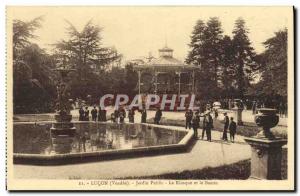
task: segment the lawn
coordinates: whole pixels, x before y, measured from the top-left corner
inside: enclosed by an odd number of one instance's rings
[[[193,180],[197,179],[210,180],[214,179],[223,180],[233,179],[238,180],[245,180],[249,178],[250,174],[250,160],[245,160],[233,164],[212,168],[213,167],[208,167],[203,169],[188,171],[177,172],[165,174],[151,176],[141,177],[135,177],[125,178],[128,179],[166,179],[187,180]]]

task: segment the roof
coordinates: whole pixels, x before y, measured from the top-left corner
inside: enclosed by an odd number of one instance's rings
[[[176,59],[172,57],[161,57],[157,59],[154,59],[148,63],[144,64],[142,64],[134,65],[134,68],[138,69],[136,70],[147,69],[154,70],[165,71],[170,70],[168,71],[177,70],[194,70],[199,68],[200,67],[185,64],[177,59]]]
[[[172,52],[174,50],[170,48],[169,49],[166,45],[164,48],[158,50],[161,51],[167,51]]]
[[[157,66],[173,66],[171,65],[180,66],[184,66],[184,63],[175,58],[167,56],[162,56],[157,59],[154,59],[148,63],[148,65]]]
[[[150,62],[138,64],[134,66],[134,68],[141,69],[145,69],[164,70],[183,70],[188,69],[193,70],[199,68],[199,67],[191,65],[188,65],[177,59],[173,57],[172,52],[173,54],[173,49],[166,47],[163,48],[158,50],[160,54],[159,58],[152,58],[150,61]]]

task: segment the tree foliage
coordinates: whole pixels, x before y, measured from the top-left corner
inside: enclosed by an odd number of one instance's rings
[[[54,44],[54,53],[50,55],[33,42],[36,37],[35,30],[42,27],[42,16],[29,21],[13,20],[13,75],[14,113],[32,113],[49,112],[54,109],[54,101],[56,97],[55,86],[58,80],[57,76],[52,70],[57,66],[63,65],[71,67],[76,70],[70,77],[70,98],[77,98],[86,99],[89,94],[92,98],[92,103],[98,103],[100,96],[109,93],[125,93],[133,97],[137,92],[137,74],[133,69],[133,64],[129,63],[123,67],[119,65],[122,57],[114,47],[102,47],[102,28],[89,21],[80,32],[72,23],[67,21],[66,33],[68,37]],[[200,68],[196,76],[197,82],[198,95],[202,99],[221,98],[242,98],[246,95],[274,97],[287,97],[287,29],[276,32],[274,36],[268,39],[263,43],[266,49],[263,53],[257,55],[252,48],[245,22],[242,18],[237,18],[231,37],[223,34],[221,23],[218,18],[212,17],[206,23],[202,20],[198,20],[191,35],[190,49],[185,62]],[[255,81],[260,75],[260,81]],[[151,91],[149,88],[142,91]],[[119,66],[111,66],[115,63]]]
[[[236,20],[232,39],[226,35],[224,37],[219,18],[213,17],[208,20],[206,24],[202,20],[198,20],[191,35],[191,42],[189,45],[191,49],[188,54],[186,61],[186,63],[202,67],[201,68],[197,78],[198,92],[202,98],[237,97],[243,97],[247,90],[256,73],[257,68],[256,63],[256,55],[248,37],[248,31],[245,25],[245,21],[241,18]]]
[[[226,97],[234,97],[235,93],[235,81],[234,77],[236,72],[235,67],[234,60],[235,62],[234,53],[234,48],[233,43],[230,37],[226,35],[225,35],[222,41],[221,42],[221,50],[222,50],[220,55],[221,61],[221,77],[220,75],[221,81],[221,89],[223,90],[222,95]]]
[[[55,76],[51,70],[53,67],[52,58],[42,49],[37,44],[33,44],[31,40],[35,38],[34,31],[41,26],[42,17],[39,17],[27,22],[19,20],[13,20],[13,76],[14,86],[13,90],[14,100],[14,113],[19,113],[51,112],[53,101],[55,92],[54,81]]]
[[[188,54],[186,62],[193,65],[198,66],[201,68],[197,78],[197,83],[199,96],[203,98],[211,98],[216,96],[219,89],[219,83],[222,76],[221,71],[221,54],[222,50],[221,43],[223,38],[221,24],[217,17],[211,17],[206,24],[202,20],[198,20],[196,24],[192,33],[191,39],[191,43],[189,45],[191,49]]]
[[[14,20],[13,23],[13,53],[15,56],[13,57],[17,58],[21,51],[26,47],[30,45],[31,45],[31,43],[30,39],[36,38],[34,32],[36,29],[41,27],[41,23],[43,19],[41,16],[39,17],[33,19],[33,20],[26,22],[19,20]]]
[[[71,82],[71,90],[72,88],[71,96],[75,98],[80,98],[85,99],[88,94],[95,98],[101,96],[106,90],[110,88],[109,85],[107,86],[106,82],[108,80],[107,75],[105,72],[106,68],[105,66],[115,61],[119,61],[121,57],[114,48],[108,48],[102,47],[101,39],[102,41],[101,33],[102,29],[98,26],[93,24],[92,21],[87,22],[82,31],[77,30],[73,24],[67,21],[67,26],[66,30],[68,38],[60,41],[55,44],[55,55],[57,64],[63,64],[75,68],[77,72],[70,78],[73,78]],[[104,82],[103,78],[107,79]]]
[[[249,39],[248,34],[249,32],[245,25],[245,23],[244,19],[240,18],[238,18],[235,23],[235,26],[233,32],[233,39],[232,39],[234,51],[235,65],[236,68],[234,76],[235,76],[236,84],[238,92],[238,97],[243,98],[248,88],[250,83],[249,82],[253,79],[253,75],[255,72],[256,68],[257,68],[255,59],[256,55]]]
[[[261,65],[260,69],[261,75],[261,80],[258,85],[261,88],[259,89],[262,95],[269,96],[278,96],[287,97],[287,29],[276,31],[274,36],[268,39],[263,43],[266,49],[261,55]]]

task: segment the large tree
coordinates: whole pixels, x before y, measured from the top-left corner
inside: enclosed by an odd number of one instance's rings
[[[261,70],[260,68],[261,74],[261,79],[260,86],[263,94],[267,96],[274,96],[278,95],[282,97],[287,97],[287,29],[276,31],[274,36],[268,39],[263,43],[266,49],[262,55]]]
[[[24,48],[31,45],[32,44],[31,40],[38,37],[34,34],[34,32],[35,30],[41,27],[41,23],[43,19],[41,16],[36,18],[35,18],[32,20],[26,22],[21,20],[15,19],[13,22],[13,50],[14,60],[16,60],[22,55],[21,53]]]
[[[246,91],[249,86],[250,82],[253,78],[254,71],[255,71],[257,67],[256,66],[255,57],[256,55],[252,46],[249,38],[248,35],[249,32],[245,25],[245,23],[244,19],[240,18],[238,18],[235,22],[235,26],[233,32],[233,41],[232,39],[234,50],[235,65],[236,67],[235,76],[236,84],[238,92],[238,97],[243,98]]]
[[[36,29],[41,27],[42,18],[38,17],[30,21],[25,22],[20,20],[13,20],[13,77],[14,113],[28,113],[47,112],[51,111],[53,102],[55,95],[55,86],[53,82],[54,75],[52,71],[53,65],[51,56],[49,55],[36,44],[32,43],[32,40],[36,38],[34,32]]]
[[[95,98],[100,96],[105,90],[109,88],[104,85],[106,82],[101,79],[101,77],[107,78],[104,73],[106,65],[115,61],[119,61],[121,57],[114,48],[103,47],[101,41],[102,40],[101,33],[101,28],[90,21],[87,23],[81,31],[77,30],[73,24],[67,21],[68,26],[66,29],[68,38],[64,40],[58,41],[55,45],[57,64],[64,64],[75,68],[76,72],[71,83],[71,87],[72,91],[71,94],[74,98],[76,97],[85,99],[87,95],[91,95]]]
[[[220,80],[221,72],[220,73],[221,63],[221,59],[222,47],[221,42],[223,38],[223,34],[222,36],[223,31],[221,27],[221,23],[217,17],[213,17],[209,19],[207,23],[207,27],[204,32],[204,44],[203,42],[204,52],[205,64],[203,65],[207,67],[207,72],[206,74],[210,77],[209,80],[212,85],[210,91],[211,91],[215,94],[217,94]]]
[[[223,33],[219,19],[217,17],[213,17],[208,20],[206,24],[201,20],[198,20],[196,24],[192,33],[190,47],[191,49],[185,62],[194,65],[200,66],[200,71],[197,78],[198,93],[203,99],[207,99],[219,96],[218,95],[219,86],[221,73],[220,66],[221,68],[221,58],[220,58],[222,50],[221,43],[223,37],[222,33]]]
[[[203,52],[203,48],[204,32],[206,28],[206,27],[205,23],[201,20],[198,20],[195,26],[191,36],[191,41],[189,45],[190,49],[191,48],[185,61],[187,64],[191,64],[196,66],[200,66],[204,63]]]
[[[230,37],[226,35],[221,42],[222,51],[220,56],[221,62],[221,73],[220,77],[222,82],[223,96],[227,98],[232,97],[233,97],[235,93],[234,86],[235,81],[234,80],[235,69],[234,62],[234,50],[232,41]]]

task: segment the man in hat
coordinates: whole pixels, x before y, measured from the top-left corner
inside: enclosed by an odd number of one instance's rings
[[[190,109],[188,110],[187,110],[185,114],[186,122],[185,129],[191,129],[193,116],[193,113],[191,109]]]
[[[91,111],[92,118],[93,119],[91,120],[96,122],[97,120],[97,114],[98,112],[95,105],[94,107]]]
[[[237,125],[232,116],[230,119],[231,120],[229,125],[230,139],[232,143],[234,143],[234,139],[236,132]]]
[[[208,111],[206,116],[207,120],[206,127],[207,141],[211,142],[211,130],[213,127],[213,121],[212,116],[211,116],[209,111]]]
[[[155,114],[154,122],[155,124],[159,124],[160,121],[162,116],[162,112],[158,106],[156,113]]]
[[[146,123],[147,116],[147,112],[145,108],[143,108],[143,110],[141,112],[141,123]]]
[[[128,113],[129,122],[132,123],[134,123],[134,117],[135,113],[133,108],[131,108]]]
[[[84,110],[82,106],[81,106],[79,110],[79,121],[83,121],[84,119]]]
[[[89,111],[87,106],[86,105],[84,112],[84,119],[85,121],[89,121]]]
[[[197,111],[193,117],[192,121],[192,125],[194,132],[194,138],[197,139],[198,137],[198,130],[197,130],[199,127],[200,119],[199,114]]]
[[[106,109],[101,107],[102,106],[99,106],[98,115],[98,121],[106,122]]]
[[[119,114],[119,110],[117,109],[115,109],[113,113],[114,115],[113,114],[114,118],[114,122],[118,122]]]
[[[126,118],[126,112],[124,108],[122,106],[119,110],[119,121],[120,123],[124,123],[124,119]]]
[[[206,114],[208,113],[204,112],[203,118],[203,122],[202,135],[202,139],[203,141],[206,132],[207,120]]]
[[[228,141],[227,135],[227,131],[229,126],[229,116],[228,118],[226,111],[224,114],[224,124],[223,135],[222,140],[227,141]]]

